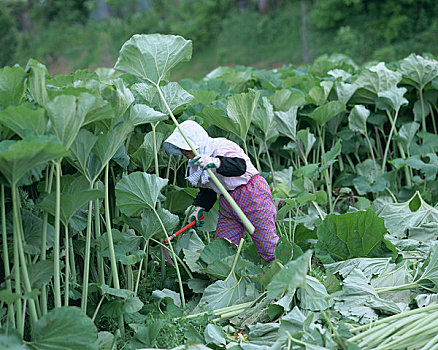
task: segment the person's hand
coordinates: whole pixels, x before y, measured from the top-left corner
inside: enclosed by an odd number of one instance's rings
[[[220,159],[218,158],[212,157],[205,155],[199,155],[199,156],[191,160],[190,161],[190,162],[198,164],[202,169],[217,168],[221,167],[220,166]]]
[[[191,222],[195,221],[195,227],[199,227],[202,226],[203,223],[200,218],[203,214],[203,210],[204,210],[202,207],[196,206],[192,213],[190,214],[189,218],[189,222]]]

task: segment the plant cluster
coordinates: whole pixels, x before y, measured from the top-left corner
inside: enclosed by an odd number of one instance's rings
[[[0,142],[2,266],[0,323],[0,345],[10,348],[122,349],[199,344],[199,348],[267,349],[321,348],[369,348],[394,349],[398,342],[405,348],[434,348],[438,341],[431,324],[424,330],[425,320],[435,319],[438,282],[438,209],[428,203],[437,201],[437,163],[438,61],[413,54],[400,61],[359,67],[346,55],[324,56],[307,66],[286,66],[276,70],[261,70],[245,67],[219,67],[200,80],[170,81],[170,73],[176,65],[191,58],[192,42],[176,35],[134,35],[123,45],[114,69],[104,68],[51,77],[42,63],[31,59],[25,68],[18,66],[0,68]],[[176,227],[185,226],[196,189],[190,188],[184,178],[186,160],[165,153],[161,144],[181,121],[194,118],[214,137],[225,136],[240,144],[270,185],[278,209],[277,230],[280,237],[275,260],[265,267],[248,236],[237,248],[224,239],[212,240],[218,216],[217,205],[205,215],[204,224],[198,231],[190,230],[168,244],[162,243]],[[167,265],[164,250],[168,251],[173,266]],[[376,334],[365,329],[375,326]]]

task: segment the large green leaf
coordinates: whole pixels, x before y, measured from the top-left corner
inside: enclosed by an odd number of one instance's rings
[[[438,209],[426,203],[417,191],[412,198],[406,202],[402,203],[394,203],[386,204],[376,213],[385,220],[385,225],[390,233],[396,237],[401,238],[405,237],[408,229],[419,228],[429,225],[433,225],[434,227],[438,227]]]
[[[142,104],[137,104],[131,107],[128,119],[132,122],[135,126],[148,123],[155,123],[167,119],[167,115],[152,108],[146,105]]]
[[[367,133],[366,121],[370,114],[370,112],[365,106],[361,105],[355,105],[353,109],[352,109],[348,118],[350,130],[354,131],[359,132],[363,135],[366,135]]]
[[[75,350],[97,350],[97,330],[92,320],[78,308],[74,307],[63,307],[54,309],[40,319],[37,323],[33,332],[32,341],[27,344],[31,349],[40,350],[52,350],[56,349]]]
[[[321,126],[325,125],[329,121],[345,110],[346,108],[345,104],[339,101],[331,101],[321,106],[319,106],[307,116],[314,120]]]
[[[29,349],[23,345],[19,338],[14,335],[10,334],[8,335],[4,334],[0,334],[0,348],[4,350],[24,350]]]
[[[133,129],[133,123],[126,121],[118,125],[106,133],[102,135],[98,135],[98,139],[93,149],[93,151],[100,160],[103,168],[107,164],[116,153],[126,139],[128,135]]]
[[[155,207],[163,187],[167,185],[168,180],[159,177],[154,174],[149,174],[142,172],[135,172],[125,176],[116,184],[115,191],[117,204],[123,214],[130,216],[139,214],[144,208],[149,208],[155,211]]]
[[[275,112],[276,120],[279,127],[278,129],[279,133],[293,139],[296,139],[297,118],[297,114],[298,106],[292,106],[288,111],[284,112]]]
[[[55,138],[47,136],[36,136],[34,137],[28,137],[19,141],[6,141],[0,142],[0,170],[11,184],[15,184],[29,171],[39,165],[58,158],[68,155],[68,152],[63,145],[59,144]]]
[[[272,279],[267,288],[267,297],[270,299],[274,299],[280,295],[288,290],[292,291],[293,290],[304,285],[306,281],[306,276],[309,266],[310,257],[312,256],[312,251],[308,251],[302,255],[298,258],[287,263]]]
[[[170,70],[180,62],[190,60],[192,53],[192,42],[180,36],[156,34],[142,35],[136,34],[122,46],[118,59],[115,65],[116,69],[129,73],[151,82],[157,84],[166,77]]]
[[[306,97],[306,100],[310,103],[319,106],[323,105],[326,102],[331,90],[333,86],[333,82],[331,81],[322,81],[319,86],[315,86],[311,89]]]
[[[188,104],[193,100],[193,96],[185,90],[177,83],[171,82],[164,86],[160,87],[163,95],[171,111],[175,113],[179,109],[184,106]],[[147,102],[157,107],[159,111],[167,115],[168,114],[168,110],[159,94],[158,90],[155,86],[142,83],[133,85],[133,89],[135,89],[145,100]]]
[[[29,72],[28,86],[31,95],[34,101],[43,107],[48,101],[48,95],[46,85],[46,78],[50,77],[46,67],[41,63],[34,59],[29,59],[26,66],[26,71]]]
[[[398,169],[402,167],[407,166],[420,171],[425,177],[426,181],[434,181],[438,172],[438,157],[436,153],[429,153],[421,155],[416,155],[406,158],[398,158],[388,161],[392,164]]]
[[[85,129],[81,129],[78,134],[76,138],[72,144],[70,148],[71,154],[71,162],[90,182],[96,175],[94,171],[92,171],[94,167],[90,167],[92,160],[90,159],[90,155],[93,148],[98,139],[98,137],[93,134],[89,131]]]
[[[48,112],[52,127],[52,132],[65,147],[69,149],[85,120],[86,115],[92,106],[90,99],[94,101],[94,97],[86,92],[77,97],[70,95],[61,95],[56,97],[45,106]]]
[[[103,197],[104,195],[102,190],[91,189],[83,191],[75,191],[75,193],[62,193],[61,196],[60,219],[65,226],[78,210],[85,205],[90,201]],[[51,193],[44,198],[38,206],[53,215],[55,215],[56,205],[56,193]]]
[[[30,211],[25,209],[21,209],[21,214],[23,226],[24,240],[24,250],[27,254],[36,255],[41,254],[41,245],[43,225],[43,220],[35,215]],[[51,224],[47,223],[47,229],[46,246],[48,250],[53,246],[54,238],[54,229]],[[12,232],[12,226],[11,229]]]
[[[335,84],[335,88],[338,99],[340,101],[345,104],[347,104],[358,88],[356,84],[350,84],[342,82],[337,81]]]
[[[278,90],[273,94],[275,95],[270,96],[270,101],[273,105],[277,111],[281,111],[286,112],[294,106],[303,106],[306,102],[305,95],[301,92],[293,91],[286,89]]]
[[[379,109],[388,110],[393,110],[398,112],[402,105],[406,105],[410,102],[403,96],[407,92],[407,88],[402,88],[392,87],[390,89],[378,92],[378,98],[376,104]]]
[[[233,95],[228,101],[227,108],[227,112],[229,117],[233,122],[233,129],[229,130],[238,136],[241,140],[245,142],[246,138],[258,100],[260,96],[260,91],[250,91],[252,92]]]
[[[251,290],[251,288],[247,289],[247,282],[243,277],[237,280],[233,273],[226,281],[219,280],[208,286],[205,290],[198,306],[206,311],[222,308],[242,303],[250,300],[254,300],[254,293],[248,294]]]
[[[252,122],[259,128],[263,131],[265,140],[269,140],[273,138],[278,135],[277,127],[276,123],[274,119],[274,113],[272,104],[269,101],[267,97],[263,97],[261,102],[262,103],[258,105],[254,114]]]
[[[403,124],[398,133],[397,138],[405,147],[405,148],[408,152],[410,148],[410,146],[420,127],[420,124],[416,122],[413,122],[409,123]]]
[[[330,263],[341,260],[345,260],[357,257],[373,257],[392,256],[396,255],[388,242],[383,238],[387,231],[385,227],[383,219],[378,217],[371,209],[365,211],[361,211],[339,215],[333,214],[328,215],[317,230],[318,240],[315,248],[315,252],[318,258],[324,263]]]
[[[121,118],[131,105],[134,101],[134,97],[132,93],[125,85],[122,79],[116,79],[102,89],[102,95],[112,106],[114,112],[114,116],[110,123],[109,122],[110,127]]]
[[[143,171],[147,171],[152,164],[154,157],[154,143],[153,132],[151,131],[145,135],[144,140],[142,144],[135,153],[131,156],[134,163],[141,167]],[[158,153],[161,148],[162,144],[164,140],[164,135],[161,133],[155,133],[156,143],[156,147]]]
[[[53,276],[54,272],[54,266],[53,261],[47,260],[40,260],[35,264],[31,264],[27,266],[30,281],[32,289],[36,289],[40,290],[43,285],[47,285],[51,280]]]
[[[381,62],[376,65],[369,68],[364,69],[360,74],[354,83],[358,88],[353,97],[354,100],[358,100],[362,103],[375,103],[378,93],[396,87],[403,77],[399,72],[393,71],[387,68],[383,62]]]
[[[407,57],[401,61],[400,66],[398,70],[403,76],[403,80],[408,84],[416,87],[417,89],[422,90],[426,85],[437,77],[438,77],[438,61],[431,59],[424,58],[418,55],[412,54]]]
[[[0,112],[0,123],[13,131],[22,138],[29,136],[36,136],[45,134],[48,120],[45,114],[45,110],[41,108],[36,109],[32,109],[23,105],[18,106],[11,106]]]
[[[157,216],[153,211],[149,210],[144,210],[141,214],[141,221],[140,225],[142,230],[140,232],[143,237],[147,240],[153,237],[159,233],[164,233],[162,226]],[[162,208],[157,209],[157,213],[163,224],[168,234],[171,235],[172,233],[171,231],[175,229],[179,222],[179,217],[173,214],[166,209]]]
[[[25,81],[26,74],[22,67],[9,67],[5,67],[0,69],[0,104],[4,109],[10,105],[16,105],[20,104],[26,89],[26,79]]]

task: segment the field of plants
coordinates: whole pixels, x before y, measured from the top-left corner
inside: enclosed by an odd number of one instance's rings
[[[171,81],[171,70],[180,62],[190,60],[193,44],[178,35],[136,35],[124,44],[114,69],[80,70],[70,75],[49,76],[46,67],[32,58],[25,67],[0,68],[0,164],[1,182],[0,349],[81,349],[90,350],[170,348],[267,350],[272,349],[438,349],[438,207],[438,154],[438,60],[413,54],[398,62],[374,62],[360,67],[345,55],[324,56],[307,66],[287,66],[274,70],[259,70],[247,67],[219,67],[200,80]],[[169,155],[161,145],[177,124],[189,119],[197,121],[214,137],[226,137],[241,145],[270,186],[278,210],[276,259],[268,265],[258,256],[249,234],[237,248],[224,239],[213,240],[218,218],[218,202],[205,216],[204,225],[165,243],[172,233],[186,225],[197,190],[185,182],[186,158]]]

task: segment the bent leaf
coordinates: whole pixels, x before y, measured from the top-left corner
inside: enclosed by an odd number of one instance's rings
[[[190,60],[192,53],[192,42],[180,36],[156,34],[142,35],[136,34],[122,46],[118,59],[115,65],[115,69],[129,73],[156,84],[163,80],[170,70],[180,62]]]
[[[148,207],[153,210],[155,210],[155,206],[158,200],[158,198],[163,187],[167,185],[168,181],[167,179],[162,179],[154,174],[150,174],[139,172],[134,172],[122,178],[117,184],[115,188],[116,202],[122,213],[128,216],[139,214],[144,208]]]
[[[39,350],[66,349],[64,350],[97,350],[97,330],[92,320],[78,308],[74,307],[63,307],[54,309],[40,319],[37,323],[33,332],[33,341],[28,343],[32,349]]]

